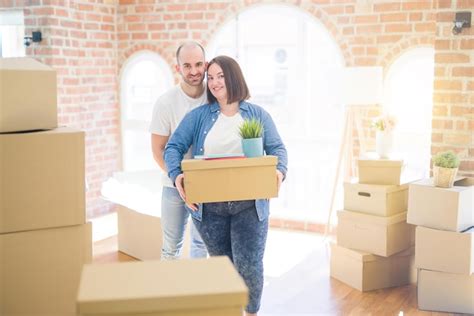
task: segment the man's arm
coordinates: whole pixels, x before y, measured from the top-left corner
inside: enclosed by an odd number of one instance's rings
[[[164,160],[164,150],[169,138],[169,136],[164,136],[151,133],[151,138],[152,150],[154,159],[165,173],[167,173],[166,166]]]

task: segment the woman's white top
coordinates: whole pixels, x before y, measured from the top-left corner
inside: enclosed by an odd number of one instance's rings
[[[236,114],[230,117],[220,113],[215,123],[208,133],[204,143],[204,155],[227,154],[242,154],[241,136],[239,134],[239,128],[244,121],[244,120],[238,111]]]

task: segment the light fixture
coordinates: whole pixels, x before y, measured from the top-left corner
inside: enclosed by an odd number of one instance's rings
[[[28,47],[32,44],[30,43],[41,42],[42,40],[42,35],[41,31],[33,31],[31,36],[25,36],[24,39],[24,44],[27,48]]]
[[[461,33],[463,28],[470,28],[471,26],[471,12],[469,11],[465,11],[463,12],[457,12],[455,15],[455,20],[453,21],[454,25],[452,31],[453,34],[456,35]]]

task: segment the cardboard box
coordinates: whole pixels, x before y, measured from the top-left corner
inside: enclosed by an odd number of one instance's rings
[[[412,284],[416,284],[417,282],[417,270],[415,263],[415,255],[412,255],[410,258],[410,283]]]
[[[57,100],[56,71],[52,68],[41,63],[31,58],[22,57],[20,58],[0,58],[0,133],[9,132],[26,131],[44,129],[52,129],[57,127]]]
[[[338,217],[337,240],[339,246],[367,252],[381,256],[386,257],[407,249],[413,245],[413,236],[415,227],[406,223],[406,212],[397,214],[389,217],[383,217],[354,212],[344,210],[338,212]]]
[[[248,292],[244,282],[227,257],[214,257],[207,259],[135,262],[92,265],[85,265],[82,273],[77,302],[77,310],[80,315],[136,315],[148,313],[155,315],[230,315],[242,315],[243,308],[247,303]]]
[[[331,246],[331,254],[330,273],[331,277],[335,278],[361,291],[368,291],[397,286],[405,285],[410,283],[410,259],[414,252],[414,247],[390,257],[383,257],[364,252],[349,249],[333,244]]]
[[[408,195],[408,184],[400,185],[378,185],[354,183],[344,183],[344,210],[355,211],[378,216],[390,216],[407,211]]]
[[[450,273],[464,274],[468,275],[474,273],[474,228],[462,233],[452,232],[432,229],[419,226],[416,229],[416,266],[422,269],[438,271]]]
[[[83,263],[90,263],[92,259],[92,236],[91,223],[82,225],[5,234],[0,235],[0,315],[76,315],[75,302]]]
[[[387,159],[359,159],[358,161],[359,183],[366,184],[394,185],[400,185],[401,171],[403,164],[403,160]]]
[[[119,204],[117,210],[118,234],[118,250],[131,256],[141,260],[152,260],[161,258],[162,242],[162,231],[160,214],[150,215],[126,207]],[[188,224],[186,229],[184,243],[181,255],[181,258],[188,258],[190,245],[190,225],[192,221],[188,219]]]
[[[474,314],[474,274],[468,275],[455,274],[426,270],[420,269],[418,272],[418,287],[417,292],[419,309],[431,311],[435,311],[457,313]]]
[[[51,131],[24,133],[6,134],[0,134],[0,177],[3,181],[0,185],[0,233],[4,233],[85,224],[85,161],[84,132],[66,128],[59,128]]]
[[[276,172],[277,157],[273,156],[262,156],[264,157],[253,158],[210,160],[182,160],[182,169],[185,175],[184,182],[186,193],[186,201],[189,203],[197,203],[231,201],[259,199],[276,197],[278,196]]]
[[[407,221],[412,224],[441,230],[454,231],[459,232],[465,230],[474,225],[474,178],[465,178],[454,182],[454,187],[450,188],[444,188],[434,187],[432,179],[425,179],[409,184],[408,210]]]

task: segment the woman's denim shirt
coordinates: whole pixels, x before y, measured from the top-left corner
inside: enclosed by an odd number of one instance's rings
[[[181,161],[188,150],[192,145],[192,153],[193,157],[204,153],[204,142],[207,135],[217,120],[220,110],[219,104],[215,102],[211,104],[202,105],[188,113],[183,119],[171,137],[166,146],[164,158],[168,172],[168,175],[174,184],[177,176],[182,173],[181,166]],[[274,123],[270,115],[261,107],[242,100],[239,104],[239,111],[243,119],[257,118],[264,124],[263,141],[264,150],[266,154],[277,156],[278,160],[277,168],[285,177],[287,170],[287,152]],[[266,219],[269,215],[269,199],[260,199],[255,201],[259,221]],[[198,211],[190,211],[191,215],[198,220],[202,220],[202,204],[198,204]]]

